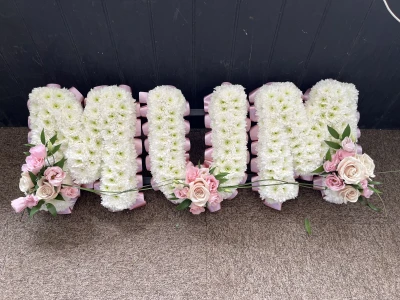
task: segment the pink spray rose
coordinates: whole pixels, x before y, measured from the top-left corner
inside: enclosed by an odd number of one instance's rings
[[[44,158],[37,157],[32,155],[31,155],[27,157],[26,158],[26,165],[25,163],[22,167],[22,171],[25,172],[31,172],[36,175],[41,169],[44,165],[45,163]]]
[[[362,193],[362,197],[363,196],[366,198],[370,198],[374,192],[370,189],[368,188],[364,188]]]
[[[325,161],[323,165],[324,170],[327,172],[332,172],[336,170],[337,163],[334,161]]]
[[[70,187],[66,186],[68,187],[63,187],[60,191],[61,195],[72,199],[77,198],[80,194],[79,189],[74,187]]]
[[[341,144],[344,151],[354,153],[356,149],[356,145],[355,144],[351,139],[352,138],[347,137],[345,138],[344,138]]]
[[[17,213],[21,212],[26,208],[28,207],[31,208],[37,205],[39,200],[38,197],[35,196],[31,194],[25,197],[20,197],[12,201],[11,200],[11,205]]]
[[[201,168],[198,171],[198,175],[196,176],[204,179],[211,174],[209,174],[209,169],[207,168]]]
[[[369,180],[365,179],[361,181],[360,180],[360,184],[364,190],[365,189],[368,187],[368,181]]]
[[[334,156],[333,157],[333,158],[338,160],[341,161],[346,157],[353,156],[355,155],[355,152],[348,152],[342,149],[338,149],[340,150],[337,150]]]
[[[50,167],[45,170],[44,175],[47,180],[51,185],[56,186],[60,186],[63,180],[65,179],[66,175],[66,174],[60,167],[56,166],[54,167]]]
[[[175,189],[174,192],[175,196],[180,199],[187,199],[188,197],[189,188],[187,187],[182,188],[184,189]]]
[[[331,190],[335,191],[339,191],[345,188],[345,183],[335,174],[331,174],[327,176],[325,182],[326,186]]]
[[[186,183],[188,184],[192,182],[198,177],[198,173],[199,171],[198,167],[190,166],[189,164],[186,169]]]
[[[47,153],[45,146],[43,144],[39,144],[39,145],[33,147],[28,151],[30,152],[32,156],[39,158],[43,158],[44,159],[46,157]]]
[[[210,205],[213,205],[221,203],[223,200],[219,193],[217,192],[212,192],[208,201]]]
[[[219,185],[219,181],[212,175],[208,175],[204,178],[207,183],[208,183],[210,192],[212,193],[216,193]]]
[[[197,215],[205,211],[205,208],[200,206],[198,206],[193,203],[190,206],[190,212],[193,214]]]

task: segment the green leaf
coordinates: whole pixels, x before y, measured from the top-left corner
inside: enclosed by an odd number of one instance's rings
[[[57,195],[54,199],[56,200],[65,201],[65,200],[62,196],[61,194],[57,194]]]
[[[228,179],[222,178],[220,179],[219,180],[219,184],[222,184],[228,181]]]
[[[341,148],[341,145],[335,142],[327,141],[324,142],[329,146],[329,147],[337,150]]]
[[[342,141],[345,137],[349,137],[351,132],[351,129],[349,123],[344,130],[342,134]]]
[[[54,164],[54,166],[59,166],[57,167],[63,168],[64,166],[64,164],[67,159],[63,157],[61,160]]]
[[[334,137],[336,139],[340,139],[340,136],[338,132],[333,128],[328,125],[327,128],[328,126],[328,130],[332,137]]]
[[[22,152],[27,156],[29,156],[31,154],[28,152]]]
[[[45,133],[43,128],[40,136],[40,137],[42,144],[45,145],[46,144]]]
[[[24,146],[30,147],[34,147],[36,145],[32,144],[24,144]]]
[[[306,231],[308,234],[309,235],[311,235],[312,234],[310,221],[306,218],[305,219],[304,224]]]
[[[180,203],[177,207],[177,210],[183,210],[187,208],[191,205],[192,201],[189,199],[185,199],[184,201]]]
[[[229,174],[230,173],[223,172],[225,173],[220,173],[214,176],[217,180],[225,179],[223,178]]]
[[[369,185],[368,184],[368,188],[377,194],[381,194],[383,193],[379,190]]]
[[[366,206],[367,204],[367,202],[363,196],[359,196],[358,201],[359,202],[363,205]]]
[[[47,203],[46,206],[48,210],[53,216],[57,216],[57,211],[54,205],[50,203]]]
[[[37,183],[37,176],[31,172],[30,171],[28,172],[31,179],[34,185],[35,184]]]
[[[45,202],[44,200],[40,200],[36,206],[32,207],[29,213],[30,218],[31,217],[37,213],[40,209],[41,207]]]
[[[209,172],[211,175],[213,174],[216,168],[217,167],[214,167],[210,169]]]
[[[358,190],[363,190],[363,187],[359,184],[351,184],[351,186]]]
[[[325,160],[329,160],[329,162],[332,158],[331,151],[329,148],[325,156]]]
[[[61,144],[54,146],[50,152],[49,150],[49,155],[53,155],[54,154],[60,149],[61,145]]]
[[[198,168],[200,169],[201,168],[201,164],[199,159],[198,164]]]
[[[49,140],[51,144],[54,144],[56,142],[57,138],[57,133],[55,133],[55,135]]]
[[[317,173],[318,174],[324,171],[324,170],[323,166],[321,166],[319,167],[310,173]]]
[[[367,202],[367,203],[370,209],[371,208],[373,210],[377,212],[380,212],[381,210],[381,209],[375,206],[368,201]]]
[[[373,185],[379,185],[384,184],[382,182],[370,181],[369,180],[368,184]]]

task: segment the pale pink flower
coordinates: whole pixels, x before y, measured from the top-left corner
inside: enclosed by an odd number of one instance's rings
[[[332,172],[336,170],[337,163],[334,161],[325,161],[323,165],[324,170],[327,172]]]
[[[181,189],[175,189],[174,192],[175,196],[180,199],[187,199],[188,197],[189,188],[187,187],[185,187]]]
[[[355,154],[355,152],[348,152],[342,149],[338,149],[340,150],[337,150],[335,154],[333,155],[332,160],[334,160],[334,159],[339,161],[339,162],[343,160],[345,157],[354,156]]]
[[[342,148],[347,152],[349,152],[354,153],[356,149],[356,145],[355,144],[351,139],[352,138],[347,137],[345,138],[344,138],[341,144]]]
[[[205,206],[210,196],[209,186],[207,182],[203,179],[201,178],[197,178],[196,180],[190,183],[189,184],[189,190],[188,197],[195,205],[200,206]]]
[[[199,168],[191,165],[188,165],[186,169],[186,183],[188,184],[194,181],[198,176]]]
[[[38,190],[36,191],[36,195],[39,199],[48,200],[54,199],[58,194],[60,190],[61,187],[60,186],[56,187],[52,185],[48,182],[42,177],[38,182],[38,186],[39,186]]]
[[[66,175],[66,174],[60,167],[56,166],[54,167],[50,167],[45,170],[44,175],[47,180],[51,185],[56,186],[60,186],[63,180],[65,179]]]
[[[25,197],[20,197],[16,199],[11,201],[11,205],[13,208],[17,213],[21,212],[28,207],[31,208],[37,205],[39,200],[35,195],[29,194],[31,195],[29,195]]]
[[[26,158],[26,165],[25,163],[22,167],[22,171],[25,172],[31,172],[36,175],[41,169],[44,165],[45,163],[44,158],[37,157],[32,155],[31,155],[27,157]]]
[[[193,214],[197,215],[205,211],[205,208],[200,206],[198,206],[193,203],[190,206],[190,212]]]
[[[207,168],[201,168],[198,171],[198,175],[196,176],[204,179],[211,174],[209,174],[209,169]]]
[[[360,182],[360,183],[363,189],[366,189],[368,186],[368,181],[369,180],[365,179],[361,181]]]
[[[363,196],[366,198],[370,198],[374,192],[370,189],[368,188],[364,188],[362,193],[362,197]]]
[[[25,203],[27,207],[31,208],[37,205],[39,201],[38,197],[32,194],[25,196]]]
[[[216,193],[219,185],[219,181],[212,175],[208,175],[204,178],[205,180],[209,186],[209,189],[211,193]]]
[[[345,183],[335,174],[331,174],[326,177],[325,182],[326,186],[331,190],[335,191],[339,191],[345,188]]]
[[[80,193],[79,189],[75,187],[64,186],[60,191],[61,195],[66,197],[69,198],[73,199],[79,197]]]
[[[208,201],[209,203],[209,204],[213,205],[221,203],[223,200],[221,196],[218,192],[212,192]]]
[[[45,146],[42,144],[38,144],[40,145],[35,146],[31,148],[30,148],[29,152],[30,152],[32,156],[39,158],[43,158],[43,159],[47,156],[47,152]]]

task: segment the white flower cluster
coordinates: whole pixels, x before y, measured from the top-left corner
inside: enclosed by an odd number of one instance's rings
[[[342,204],[347,202],[340,196],[339,192],[327,189],[323,191],[323,199],[327,201],[328,202],[336,204]]]
[[[51,138],[57,131],[57,144],[61,144],[61,148],[55,155],[56,162],[64,156],[71,140],[78,139],[81,133],[81,119],[83,111],[81,103],[77,101],[73,93],[65,88],[62,89],[54,87],[40,87],[33,89],[29,96],[28,106],[30,111],[29,124],[31,131],[31,143],[36,145],[41,143],[40,136],[43,129],[46,137]],[[69,172],[69,164],[67,160],[64,169]]]
[[[294,177],[294,170],[299,174],[305,174],[309,173],[319,166],[320,142],[311,136],[305,109],[302,102],[302,93],[293,83],[287,82],[267,84],[260,88],[256,95],[255,100],[256,113],[258,117],[258,124],[259,128],[258,139],[258,154],[257,163],[259,171],[259,180],[276,179],[288,182],[295,182]],[[286,185],[260,186],[259,191],[262,199],[271,199],[276,202],[282,202],[296,197],[298,193],[298,185],[284,184]],[[265,181],[258,183],[262,185],[279,184],[279,181]]]
[[[80,130],[79,136],[71,142],[67,151],[67,155],[72,175],[79,183],[90,183],[101,178],[100,190],[120,192],[137,187],[136,175],[137,171],[136,159],[137,155],[133,140],[136,128],[135,98],[133,99],[131,93],[117,86],[109,86],[98,89],[92,89],[88,94]],[[112,211],[118,211],[130,208],[136,201],[138,191],[127,192],[127,193],[112,195],[102,195],[102,205]]]
[[[184,114],[186,105],[186,101],[181,91],[175,87],[169,86],[158,86],[149,92],[147,103],[148,110],[147,115],[149,127],[149,132],[148,136],[149,144],[149,155],[150,159],[152,176],[154,181],[167,198],[171,198],[174,190],[173,179],[185,179],[186,162],[184,144],[185,146],[185,137]]]
[[[210,122],[212,130],[211,138],[213,147],[211,168],[216,167],[216,173],[229,173],[225,178],[229,180],[222,185],[227,186],[231,186],[239,184],[245,175],[247,167],[247,141],[246,120],[248,109],[248,101],[242,85],[222,85],[215,88],[210,101],[209,108]],[[221,196],[225,199],[232,195],[235,190],[231,192],[220,192]]]
[[[334,140],[328,131],[327,126],[328,125],[334,128],[341,134],[349,123],[351,130],[351,136],[352,140],[357,141],[357,127],[358,119],[357,115],[358,91],[354,85],[355,84],[344,83],[331,79],[325,79],[327,80],[322,80],[312,87],[310,92],[308,101],[306,101],[305,105],[307,113],[311,126],[311,133],[320,141],[322,146],[318,162],[320,165],[324,156],[328,149],[328,147],[323,140]]]

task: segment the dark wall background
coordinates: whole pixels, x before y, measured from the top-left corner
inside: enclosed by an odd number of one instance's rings
[[[139,91],[146,91],[162,84],[172,84],[181,89],[193,108],[203,108],[202,98],[223,81],[243,84],[248,92],[268,81],[291,81],[304,91],[321,79],[332,78],[356,84],[360,92],[359,109],[361,113],[361,128],[400,128],[400,24],[392,18],[381,0],[170,0],[128,1],[118,0],[0,0],[0,126],[26,126],[28,112],[26,106],[27,97],[32,88],[54,82],[66,87],[75,86],[85,95],[93,86],[104,84],[129,84],[137,98]],[[400,17],[400,0],[387,0],[393,11]]]

